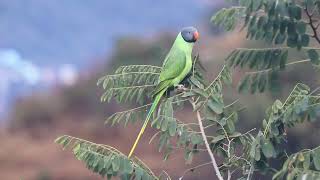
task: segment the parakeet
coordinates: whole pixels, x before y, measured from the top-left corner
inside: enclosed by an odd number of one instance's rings
[[[152,93],[154,100],[148,112],[147,116],[143,125],[129,153],[128,158],[131,157],[136,147],[138,142],[142,135],[149,121],[161,98],[167,90],[171,87],[177,87],[182,80],[188,75],[192,68],[192,52],[194,44],[199,38],[199,34],[196,28],[192,27],[187,27],[182,29],[182,30],[177,36],[172,46],[163,63],[162,69],[160,74],[158,83]]]

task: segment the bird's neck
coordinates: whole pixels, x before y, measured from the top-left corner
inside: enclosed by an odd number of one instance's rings
[[[191,55],[193,49],[194,43],[189,43],[184,40],[180,32],[179,34],[175,41],[173,45],[173,47],[179,49],[183,51],[187,54],[190,54]]]

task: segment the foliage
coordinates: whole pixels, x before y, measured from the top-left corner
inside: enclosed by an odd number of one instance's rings
[[[303,150],[297,153],[290,155],[284,163],[284,164],[281,170],[276,173],[273,177],[273,179],[283,179],[286,175],[288,179],[295,179],[293,178],[302,179],[319,179],[320,177],[319,170],[320,172],[319,162],[320,164],[320,154],[319,147],[316,148],[311,150]]]
[[[119,67],[113,75],[108,75],[103,77],[98,80],[98,85],[102,84],[103,88],[107,91],[101,96],[101,101],[105,101],[110,102],[111,98],[116,96],[117,101],[120,103],[130,102],[134,99],[141,104],[143,103],[143,94],[150,92],[150,88],[155,86],[155,82],[156,82],[158,78],[160,73],[161,67],[144,65],[133,65],[131,66],[123,66]]]
[[[207,128],[219,125],[221,127],[217,129],[217,136],[207,136],[213,150],[219,152],[223,156],[228,156],[224,153],[225,149],[223,143],[228,139],[238,143],[247,136],[235,131],[235,124],[237,120],[237,113],[233,111],[233,106],[225,107],[222,94],[222,83],[231,84],[231,73],[228,67],[224,66],[221,71],[213,81],[207,84],[203,74],[204,70],[199,60],[199,55],[194,58],[193,70],[185,85],[186,89],[182,92],[177,92],[173,95],[163,99],[153,116],[151,126],[159,131],[152,137],[150,141],[158,137],[158,145],[159,151],[164,151],[164,158],[166,159],[177,149],[183,149],[185,153],[185,160],[189,163],[191,163],[194,155],[200,152],[203,148],[204,142],[195,125],[186,123],[177,119],[174,115],[174,111],[184,108],[184,105],[189,102],[194,103],[194,111],[205,111],[206,115],[204,121],[208,124]],[[102,85],[105,91],[101,99],[103,101],[110,101],[113,97],[120,103],[134,103],[138,101],[140,103],[145,103],[150,97],[146,95],[150,87],[154,86],[158,77],[161,67],[142,65],[130,65],[128,66],[122,66],[117,69],[113,75],[107,75],[98,80],[98,85]],[[145,113],[151,104],[146,104],[136,108],[113,114],[105,121],[112,124],[121,123],[125,125],[128,123],[133,123],[140,119],[144,119]],[[90,166],[89,162],[84,159],[79,159],[86,163],[89,169],[100,168]],[[65,135],[57,139],[57,143],[66,143],[60,139],[64,139]],[[119,153],[113,153],[120,158],[124,154]],[[106,175],[104,171],[96,171],[101,175]],[[230,142],[230,147],[236,145],[236,143]],[[93,161],[99,161],[98,157]],[[119,173],[112,173],[119,176]],[[238,161],[234,159],[231,161]],[[135,162],[135,160],[130,161]]]
[[[193,69],[189,77],[183,82],[185,86],[183,91],[174,90],[169,91],[153,114],[150,127],[159,130],[149,141],[159,138],[157,144],[159,151],[163,151],[165,161],[178,149],[182,149],[187,163],[192,163],[193,158],[202,152],[206,152],[210,155],[211,161],[195,166],[184,173],[192,171],[205,165],[212,165],[219,180],[226,178],[253,179],[256,175],[271,176],[275,179],[319,179],[320,155],[319,148],[305,150],[289,155],[283,145],[287,142],[287,130],[307,121],[314,122],[320,114],[320,96],[317,88],[312,91],[307,85],[298,82],[284,102],[277,100],[266,110],[265,118],[261,122],[261,128],[255,128],[246,132],[242,132],[238,129],[239,113],[242,109],[238,107],[238,100],[226,105],[223,91],[223,87],[232,83],[232,68],[239,68],[246,72],[238,87],[239,92],[261,93],[267,90],[274,90],[281,71],[286,70],[288,66],[307,62],[316,67],[320,64],[319,53],[320,48],[311,46],[313,42],[320,43],[317,32],[318,26],[314,24],[319,11],[320,3],[316,0],[295,1],[287,0],[240,0],[232,1],[236,6],[222,9],[212,17],[211,21],[229,31],[237,29],[239,23],[244,22],[241,29],[246,30],[248,39],[265,41],[271,47],[265,48],[237,48],[226,59],[226,63],[214,79],[210,81],[204,78],[206,73],[201,63],[199,56],[194,57],[193,64]],[[113,98],[119,103],[139,105],[135,108],[113,114],[105,121],[112,125],[120,123],[126,125],[140,120],[144,120],[151,101],[150,93],[157,82],[162,67],[147,65],[128,65],[119,67],[114,74],[102,77],[97,83],[105,89],[100,101],[110,102]],[[141,179],[142,174],[155,179],[162,177],[156,176],[149,168],[136,158],[128,159],[126,155],[112,147],[105,145],[101,145],[68,136],[62,136],[55,141],[65,147],[70,146],[78,159],[84,162],[89,169],[103,176],[118,176],[122,179]],[[189,123],[179,120],[175,112],[190,108],[190,103],[198,123],[193,122]],[[306,59],[292,60],[289,53],[297,51],[303,53]],[[215,160],[216,155],[222,160],[219,167]],[[283,165],[278,171],[275,167],[273,162]]]
[[[252,93],[262,92],[273,87],[275,82],[279,77],[279,72],[285,70],[287,66],[301,63],[310,62],[314,65],[319,65],[320,61],[319,56],[319,48],[311,46],[311,39],[313,38],[320,43],[317,31],[318,26],[313,26],[320,11],[312,6],[319,1],[311,0],[300,1],[272,0],[265,1],[263,0],[239,0],[237,5],[227,9],[220,10],[212,19],[215,24],[220,25],[227,31],[234,30],[237,25],[243,19],[244,23],[241,28],[246,30],[248,39],[265,41],[269,45],[275,47],[269,48],[262,48],[258,49],[254,48],[249,49],[239,48],[233,51],[226,60],[230,67],[247,68],[251,70],[259,70],[257,71],[247,72],[243,79],[239,85],[239,91],[249,91]],[[290,58],[290,49],[296,49],[303,52],[307,58],[303,60],[296,60],[292,61]]]
[[[239,48],[233,51],[226,59],[228,66],[252,71],[246,72],[238,87],[239,92],[261,93],[268,89],[272,89],[276,86],[276,82],[279,77],[279,72],[283,71],[290,65],[308,62],[315,66],[319,65],[319,48],[310,46],[312,37],[316,42],[320,43],[317,31],[318,27],[314,25],[320,10],[313,5],[318,5],[318,1],[311,0],[299,1],[270,0],[268,1],[260,0],[256,1],[250,0],[240,0],[235,7],[220,10],[216,15],[212,17],[212,21],[228,31],[235,29],[237,23],[244,17],[242,28],[247,30],[247,39],[258,40],[262,40],[274,47],[269,48]],[[269,172],[273,174],[275,170],[270,166],[269,158],[280,158],[285,152],[280,145],[286,141],[286,128],[294,127],[297,123],[301,123],[307,120],[312,122],[316,120],[319,113],[319,96],[314,94],[316,91],[310,93],[309,87],[302,84],[297,84],[287,99],[283,104],[279,99],[266,111],[267,117],[263,121],[262,128],[254,139],[249,154],[254,166],[254,170],[261,172]],[[311,169],[306,165],[299,170],[300,167],[292,167],[291,163],[296,160],[296,155],[291,155],[285,162],[283,168],[274,175],[274,179],[282,179],[285,177],[288,179],[306,179],[304,178],[316,179],[318,175],[317,169]],[[308,59],[297,60],[293,61],[289,59],[291,49],[296,49],[303,52]],[[300,160],[302,164],[310,164],[310,155],[308,160]],[[238,15],[229,17],[226,15],[231,12]]]
[[[266,114],[266,119],[263,120],[262,130],[259,133],[255,139],[255,144],[251,148],[250,157],[254,159],[258,169],[262,171],[266,171],[273,170],[268,167],[267,159],[272,158],[279,158],[286,152],[281,148],[281,144],[285,143],[286,139],[286,129],[294,126],[305,121],[313,122],[319,117],[319,113],[320,108],[319,104],[320,96],[316,95],[313,95],[313,92],[310,93],[309,87],[303,84],[297,84],[283,104],[280,100],[276,100],[272,106],[267,109]]]
[[[151,170],[146,167],[140,160],[133,161],[128,159],[126,155],[123,154],[115,148],[105,145],[96,144],[85,140],[65,135],[56,139],[55,142],[59,144],[64,148],[71,148],[74,155],[77,159],[85,163],[87,168],[99,174],[104,177],[110,178],[119,175],[123,179],[130,179],[133,177],[140,180],[158,179]]]

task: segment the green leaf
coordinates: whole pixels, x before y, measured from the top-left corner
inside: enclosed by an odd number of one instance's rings
[[[228,121],[227,119],[227,125],[229,133],[232,134],[235,132],[235,125],[233,121],[229,119]]]
[[[133,160],[126,158],[128,157],[116,149],[112,147],[107,145],[97,144],[85,140],[65,135],[60,137],[55,141],[58,143],[63,143],[66,139],[69,143],[64,148],[71,148],[73,153],[76,158],[84,163],[88,169],[94,172],[99,174],[104,177],[107,176],[108,179],[110,179],[114,176],[118,176],[119,178],[124,179],[135,176],[139,178],[139,173],[137,173],[136,169],[141,169],[143,174],[150,179],[158,179],[153,174],[146,166],[142,165],[140,161],[138,160],[133,161]],[[135,171],[132,170],[135,169]]]
[[[258,87],[260,93],[264,92],[265,89],[267,85],[267,78],[266,74],[259,74]]]
[[[275,44],[283,44],[285,41],[287,37],[286,34],[278,33],[276,36],[275,40]]]
[[[236,8],[230,7],[232,8],[223,8],[217,12],[214,16],[211,17],[211,22],[222,27],[227,31],[233,30],[235,28],[238,17],[236,16],[240,13],[241,9],[237,8]]]
[[[193,89],[192,92],[202,96],[204,97],[208,97],[209,95],[205,90],[201,89]]]
[[[288,10],[289,16],[292,18],[296,18],[294,19],[300,20],[302,16],[302,11],[300,7],[294,4],[290,5],[289,4]]]
[[[264,155],[268,158],[270,158],[274,156],[275,155],[275,151],[273,146],[271,142],[269,141],[271,140],[265,139],[263,142],[262,147],[262,151]]]
[[[166,131],[167,131],[168,126],[169,122],[167,118],[163,118],[163,120],[161,124],[161,131],[165,132]]]
[[[170,136],[174,136],[176,134],[177,128],[177,122],[175,121],[171,121],[169,125],[169,132]]]
[[[135,180],[141,180],[144,174],[144,172],[140,167],[136,167],[135,170]]]
[[[252,83],[250,89],[250,93],[253,94],[256,92],[257,92],[259,83],[259,77],[258,79],[259,75],[260,74],[255,74],[251,76],[251,81]]]
[[[313,163],[316,169],[319,170],[320,170],[320,148],[316,148],[318,149],[313,150],[312,155]]]
[[[307,170],[310,168],[310,153],[304,153],[304,156],[305,160],[303,162],[303,167],[306,171]]]
[[[223,107],[224,107],[223,103],[219,100],[219,97],[215,96],[212,97],[212,98],[208,100],[208,105],[211,110],[218,114],[221,114],[223,111]]]
[[[314,49],[311,49],[307,51],[309,57],[311,61],[311,63],[318,65],[320,64],[320,61],[318,52]]]
[[[144,170],[143,175],[141,179],[142,180],[150,180],[151,178]]]
[[[211,143],[215,143],[213,144],[217,143],[222,140],[225,139],[225,135],[217,135],[219,136],[215,136],[212,140]]]
[[[294,32],[293,34],[292,32],[292,34],[288,36],[287,42],[287,46],[292,47],[290,48],[294,48],[297,47],[298,39],[298,34]]]
[[[191,82],[199,88],[202,89],[204,88],[203,84],[198,80],[192,76],[191,75],[190,80]]]
[[[131,174],[133,172],[133,168],[131,163],[128,159],[124,159],[124,167],[123,172],[126,173]]]
[[[288,25],[288,20],[285,19],[281,21],[280,24],[280,28],[279,32],[280,34],[284,34],[286,31],[286,29]]]
[[[191,137],[191,143],[194,144],[199,144],[203,142],[202,139],[202,137],[196,134],[192,134]]]
[[[306,34],[302,34],[304,35],[301,35],[301,45],[304,47],[308,46],[310,41],[310,37]]]
[[[259,147],[257,145],[255,149],[255,154],[254,158],[257,162],[258,161],[261,159],[261,152]]]
[[[238,86],[238,92],[242,93],[247,92],[249,91],[250,87],[250,76],[248,75],[246,75],[240,82]]]
[[[287,62],[288,56],[288,51],[286,51],[282,53],[280,59],[280,68],[282,71],[285,67]]]
[[[305,22],[301,21],[299,21],[296,26],[297,30],[298,33],[301,34],[305,34],[306,32],[306,27],[307,27]]]
[[[114,156],[112,160],[112,165],[113,171],[117,172],[120,168],[120,160],[118,156]]]

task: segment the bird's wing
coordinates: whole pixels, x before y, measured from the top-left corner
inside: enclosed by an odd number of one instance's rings
[[[179,76],[183,71],[185,67],[186,63],[186,56],[184,52],[183,51],[175,50],[174,51],[170,51],[166,59],[161,72],[160,75],[159,82],[155,89],[153,90],[152,95],[153,97],[163,90],[164,89],[169,87],[170,85],[171,87],[171,81],[175,78]]]
[[[166,59],[161,72],[160,75],[160,82],[167,80],[176,78],[177,77],[181,74],[185,67],[186,63],[186,56],[184,52],[180,50],[175,49],[170,51]]]

